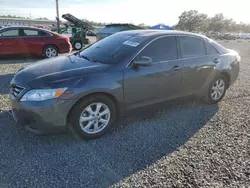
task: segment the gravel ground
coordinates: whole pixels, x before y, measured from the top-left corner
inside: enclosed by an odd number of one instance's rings
[[[69,134],[53,136],[36,136],[26,132],[21,125],[16,125],[11,117],[6,111],[0,112],[0,187],[107,187],[111,186],[116,187],[246,187],[250,187],[250,115],[249,111],[250,103],[250,67],[249,63],[250,57],[250,42],[246,41],[242,42],[230,41],[229,43],[221,42],[226,46],[239,52],[242,58],[240,74],[238,80],[228,91],[224,99],[220,104],[208,106],[192,100],[184,100],[167,103],[156,110],[147,111],[144,115],[140,113],[126,118],[118,122],[116,127],[102,138],[90,141],[85,141],[74,138]],[[10,109],[8,98],[8,84],[12,76],[19,68],[35,61],[34,59],[10,60],[0,60],[0,109],[5,110]]]

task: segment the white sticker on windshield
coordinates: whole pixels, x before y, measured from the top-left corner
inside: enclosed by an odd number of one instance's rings
[[[123,44],[134,47],[136,47],[140,44],[137,42],[127,41],[126,40]]]

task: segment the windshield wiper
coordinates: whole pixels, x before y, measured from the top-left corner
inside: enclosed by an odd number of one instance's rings
[[[75,54],[79,55],[78,56],[92,62],[96,62],[94,61],[90,58],[86,56],[80,54],[80,52],[79,52]]]
[[[80,57],[92,62],[94,61],[90,58],[86,56],[82,55],[79,54]]]

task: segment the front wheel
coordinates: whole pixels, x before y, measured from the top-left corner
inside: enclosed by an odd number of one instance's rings
[[[84,99],[75,106],[71,114],[71,123],[75,131],[82,137],[86,139],[90,139],[99,137],[106,133],[111,126],[114,122],[115,121],[116,113],[115,105],[112,100],[104,96],[100,95],[94,95],[85,99]]]
[[[204,101],[209,104],[215,104],[221,101],[223,98],[226,92],[227,86],[227,82],[226,78],[222,75],[221,75],[217,77],[211,82],[207,93],[205,97],[204,95]]]

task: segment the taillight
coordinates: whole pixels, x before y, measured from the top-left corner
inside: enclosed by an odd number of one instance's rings
[[[65,39],[67,43],[70,43],[70,40],[67,36]]]

